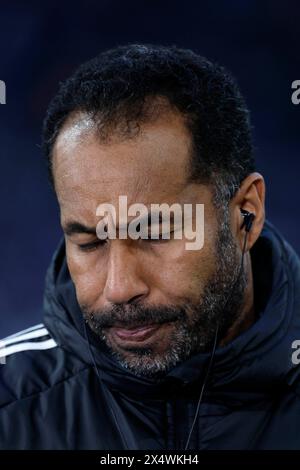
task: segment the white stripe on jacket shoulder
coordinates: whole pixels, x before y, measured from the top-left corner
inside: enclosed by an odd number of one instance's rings
[[[57,343],[51,337],[48,331],[43,324],[39,324],[21,331],[15,334],[9,336],[0,341],[0,359],[1,363],[5,363],[5,358],[8,356],[18,352],[29,350],[44,350],[56,347]]]

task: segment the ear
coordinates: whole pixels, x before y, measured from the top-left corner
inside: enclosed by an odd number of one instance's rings
[[[265,221],[265,193],[266,191],[264,178],[259,172],[253,172],[246,177],[242,182],[239,189],[230,203],[230,207],[234,232],[242,248],[245,232],[245,228],[241,228],[243,221],[243,217],[240,210],[245,210],[254,214],[254,219],[250,230],[247,239],[246,251],[250,250],[260,235]]]

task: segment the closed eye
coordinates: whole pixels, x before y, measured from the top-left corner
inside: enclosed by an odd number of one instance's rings
[[[106,242],[106,240],[101,240],[99,239],[95,241],[83,244],[79,244],[78,246],[81,251],[87,252],[92,251],[99,247],[99,246],[103,246]]]

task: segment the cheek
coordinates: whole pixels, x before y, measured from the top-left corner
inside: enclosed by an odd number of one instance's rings
[[[92,252],[87,254],[78,252],[78,248],[70,246],[70,244],[66,243],[66,252],[69,271],[73,282],[75,286],[78,303],[90,305],[95,303],[103,291],[105,283],[105,279],[104,266],[100,270],[97,254]]]
[[[165,297],[172,303],[176,300],[183,300],[187,301],[198,300],[201,293],[208,280],[212,275],[215,269],[215,255],[213,247],[213,241],[209,236],[202,248],[194,251],[186,250],[184,242],[180,242],[175,248],[170,246],[167,251],[167,248],[161,257],[159,270],[158,268],[156,272],[156,287],[163,292]]]

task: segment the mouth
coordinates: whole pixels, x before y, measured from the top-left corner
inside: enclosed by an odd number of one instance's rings
[[[116,343],[126,344],[136,343],[140,344],[149,341],[158,331],[163,329],[168,324],[167,323],[163,324],[152,324],[140,326],[127,327],[117,326],[110,327],[108,330],[110,334]]]

